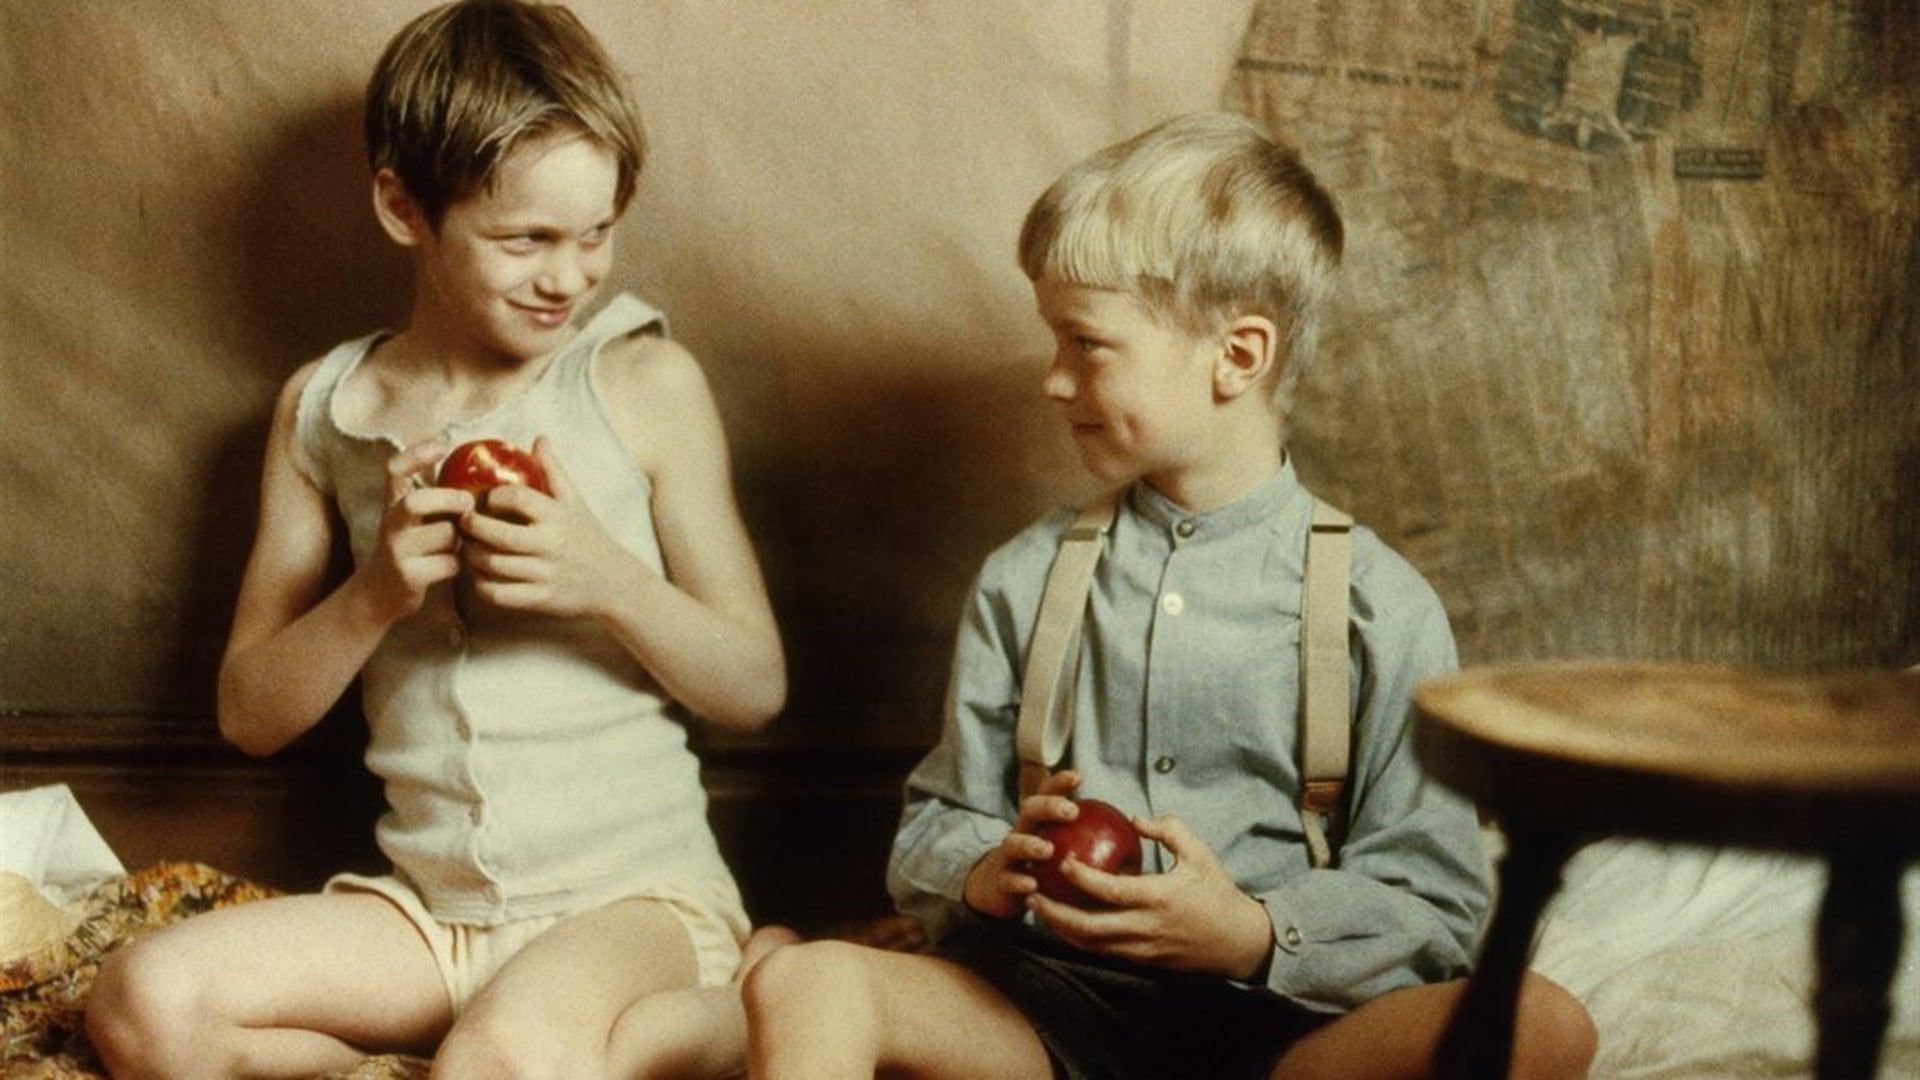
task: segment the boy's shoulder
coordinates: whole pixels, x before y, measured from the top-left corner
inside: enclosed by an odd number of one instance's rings
[[[994,549],[983,562],[979,576],[979,585],[982,590],[1000,593],[1031,591],[1036,599],[1044,585],[1046,576],[1060,547],[1061,539],[1082,508],[1076,504],[1055,508],[1029,524]]]
[[[707,384],[703,370],[696,357],[682,344],[657,332],[637,330],[608,339],[600,350],[600,362],[596,367],[596,376],[606,383],[643,398],[663,394],[674,396],[705,389]]]
[[[1436,589],[1409,559],[1381,539],[1373,530],[1357,523],[1353,529],[1352,587],[1353,615],[1357,621],[1382,631],[1415,634],[1439,631],[1449,624],[1444,605]]]
[[[345,340],[301,364],[283,382],[279,397],[279,407],[290,413],[298,409],[303,401],[331,391],[332,384],[338,381],[356,357],[367,352],[386,334],[378,332]]]
[[[665,315],[630,293],[620,293],[580,331],[593,359],[593,377],[601,392],[620,403],[640,408],[655,403],[671,413],[689,400],[705,399],[711,391],[702,366],[691,351],[668,335]]]

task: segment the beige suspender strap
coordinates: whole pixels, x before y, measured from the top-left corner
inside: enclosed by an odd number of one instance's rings
[[[1020,764],[1019,789],[1022,796],[1035,792],[1063,756],[1072,733],[1072,706],[1077,680],[1081,635],[1093,574],[1104,551],[1105,541],[1117,513],[1122,492],[1114,490],[1084,508],[1067,531],[1047,580],[1028,652],[1016,730],[1016,749]]]
[[[1301,642],[1301,814],[1314,867],[1331,865],[1330,824],[1339,813],[1349,761],[1349,718],[1350,664],[1348,635],[1352,518],[1316,499],[1305,556]]]

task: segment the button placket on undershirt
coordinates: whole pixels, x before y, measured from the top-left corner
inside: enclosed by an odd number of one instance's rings
[[[450,603],[448,615],[443,633],[447,645],[455,654],[450,660],[448,674],[448,700],[456,735],[467,747],[465,753],[468,759],[464,771],[473,792],[473,800],[467,808],[467,817],[473,831],[472,850],[477,864],[479,857],[479,834],[486,823],[485,798],[473,769],[472,759],[475,727],[457,689],[459,672],[467,657],[472,633],[459,614],[457,604]],[[497,887],[489,887],[488,900],[497,906],[501,899]]]

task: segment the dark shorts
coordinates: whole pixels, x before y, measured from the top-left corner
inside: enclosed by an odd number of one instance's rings
[[[940,942],[938,953],[983,977],[1022,1013],[1050,1052],[1056,1076],[1072,1080],[1265,1080],[1285,1050],[1334,1016],[1311,1012],[1264,990],[1239,986],[1219,977],[1164,971],[1094,956],[1032,933],[966,928]]]

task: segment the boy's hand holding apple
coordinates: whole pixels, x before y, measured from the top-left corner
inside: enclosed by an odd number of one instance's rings
[[[1022,800],[1020,817],[997,847],[977,863],[966,884],[966,902],[980,912],[1000,918],[1016,918],[1026,909],[1025,898],[1038,892],[1068,903],[1094,904],[1098,902],[1078,891],[1062,874],[1062,862],[1075,859],[1093,863],[1113,873],[1138,874],[1141,862],[1140,840],[1124,813],[1099,800],[1076,800],[1070,796],[1079,784],[1078,774],[1068,769],[1050,777],[1036,793]]]
[[[1158,967],[1212,973],[1243,980],[1255,979],[1268,963],[1274,943],[1272,924],[1264,905],[1241,891],[1219,862],[1209,845],[1178,818],[1170,815],[1151,820],[1137,818],[1132,822],[1140,836],[1160,843],[1176,858],[1175,866],[1165,873],[1139,876],[1109,873],[1069,859],[1060,872],[1071,885],[1095,901],[1095,906],[1075,906],[1035,893],[1026,898],[1029,908],[1063,940],[1080,949]]]
[[[636,557],[611,538],[579,496],[545,436],[535,439],[530,457],[515,458],[490,447],[489,461],[510,469],[519,479],[487,489],[481,511],[468,512],[460,518],[464,562],[472,570],[474,594],[497,607],[561,616],[593,615],[602,611],[624,574],[646,570]]]
[[[465,491],[420,486],[420,481],[431,474],[445,447],[439,440],[425,440],[393,454],[387,461],[387,508],[382,519],[379,538],[370,556],[354,575],[363,585],[373,620],[386,624],[419,610],[430,587],[459,573],[459,537],[453,521],[475,508],[475,496]]]

